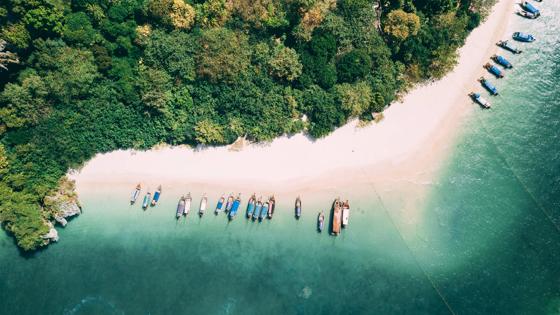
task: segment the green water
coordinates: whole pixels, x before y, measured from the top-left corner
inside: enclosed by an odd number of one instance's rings
[[[439,176],[433,183],[418,183],[428,188],[428,200],[417,203],[422,217],[411,225],[403,206],[410,203],[408,195],[373,187],[367,194],[343,190],[322,192],[305,201],[303,218],[297,222],[293,217],[293,199],[279,199],[278,212],[272,221],[250,223],[239,217],[229,224],[224,217],[207,214],[200,220],[192,213],[187,221],[176,222],[173,216],[177,199],[181,192],[178,188],[166,188],[160,205],[145,212],[127,205],[128,191],[114,191],[101,187],[81,197],[85,212],[60,231],[61,242],[29,257],[20,254],[8,236],[0,235],[0,314],[560,314],[560,52],[559,33],[560,2],[546,1],[541,4],[545,16],[535,21],[516,19],[514,30],[526,30],[536,35],[539,41],[524,46],[525,52],[519,56],[502,53],[516,65],[497,85],[502,95],[492,99],[494,107],[491,111],[476,111],[465,123],[465,130]],[[314,230],[317,210],[326,208],[330,198],[341,193],[353,202],[349,228],[337,239]],[[210,204],[214,205],[220,192],[212,192]],[[198,196],[202,192],[192,187],[193,194]]]

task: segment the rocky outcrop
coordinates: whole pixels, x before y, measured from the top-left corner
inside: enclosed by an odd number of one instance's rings
[[[58,190],[52,193],[44,198],[44,209],[54,221],[63,226],[67,226],[67,218],[81,214],[81,208],[78,202],[77,194],[75,192],[74,182],[64,177],[60,182]]]
[[[57,242],[59,239],[57,230],[55,229],[53,224],[50,222],[46,223],[49,227],[49,232],[41,237],[47,242],[44,244],[48,244],[50,242]]]

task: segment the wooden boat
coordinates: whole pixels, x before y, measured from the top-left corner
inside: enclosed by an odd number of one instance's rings
[[[497,78],[503,78],[504,76],[504,75],[500,69],[493,65],[489,63],[486,63],[483,67],[486,69]]]
[[[513,67],[512,65],[507,59],[500,55],[494,55],[490,58],[498,64],[502,66],[507,69],[511,69]]]
[[[481,82],[482,86],[489,91],[491,95],[498,95],[498,91],[496,87],[491,83],[483,77],[481,77],[480,79],[479,77],[479,82]]]
[[[239,207],[241,203],[240,194],[239,194],[237,198],[233,201],[231,208],[228,214],[229,221],[230,220],[232,220],[234,218],[238,211]]]
[[[226,213],[230,211],[233,205],[234,199],[233,195],[231,193],[228,197],[225,208]]]
[[[269,206],[267,214],[267,218],[270,219],[272,219],[274,213],[275,207],[275,199],[274,195],[269,198]]]
[[[469,95],[473,101],[480,105],[481,107],[485,109],[489,109],[491,108],[491,104],[478,93],[471,92]]]
[[[198,215],[199,213],[199,217],[202,217],[207,207],[207,199],[206,194],[203,194],[203,196],[201,200]]]
[[[342,227],[345,228],[348,224],[350,211],[350,207],[348,201],[346,200],[342,206]]]
[[[507,40],[504,41],[499,41],[497,44],[498,46],[515,54],[519,54],[523,51],[519,49],[510,44]]]
[[[259,197],[258,201],[256,202],[256,206],[254,211],[252,215],[252,219],[255,220],[257,219],[260,214],[262,210],[262,205],[263,207],[262,200],[261,202],[262,197]]]
[[[249,218],[251,218],[254,211],[255,210],[256,198],[255,194],[253,194],[250,198],[248,202],[246,213],[246,217]]]
[[[322,232],[324,227],[324,214],[322,210],[320,213],[319,211],[317,222],[317,228],[318,232]]]
[[[143,200],[142,207],[145,211],[147,209],[150,204],[151,197],[151,193],[149,192],[147,192]]]
[[[185,208],[186,201],[184,196],[182,196],[179,201],[177,207],[176,214],[176,218],[178,219],[183,215]]]
[[[184,215],[187,216],[190,211],[192,203],[192,198],[190,193],[188,193],[186,199],[185,197],[185,202]]]
[[[522,10],[518,10],[517,13],[519,15],[526,18],[531,19],[536,19],[538,16],[536,14],[526,11]]]
[[[219,200],[216,206],[215,212],[216,216],[221,210],[222,212],[223,208],[225,201],[225,195],[222,195]]]
[[[514,32],[512,36],[513,39],[518,41],[525,42],[534,42],[535,40],[534,36],[533,35],[521,32]]]
[[[528,1],[522,1],[521,6],[524,10],[528,12],[533,14],[538,17],[539,15],[540,17],[540,11],[535,7]]]
[[[334,201],[333,208],[332,231],[331,233],[336,236],[340,234],[341,228],[341,204],[338,198]]]
[[[301,202],[301,198],[298,196],[295,202],[295,215],[296,219],[299,219],[301,216],[302,207]]]
[[[268,211],[269,207],[269,203],[265,201],[262,206],[262,208],[258,218],[260,220],[258,221],[262,221],[265,217],[266,218]]]
[[[141,191],[141,184],[137,184],[134,191],[133,191],[131,196],[130,203],[132,205],[136,202],[137,198],[138,198]]]
[[[155,192],[152,199],[151,204],[152,207],[156,206],[159,199],[161,195],[162,188],[160,184]]]

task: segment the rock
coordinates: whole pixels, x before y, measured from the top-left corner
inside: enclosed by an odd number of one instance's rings
[[[51,222],[48,222],[48,225],[50,229],[48,233],[42,236],[42,238],[48,241],[52,241],[57,242],[59,239],[57,230],[56,230]]]

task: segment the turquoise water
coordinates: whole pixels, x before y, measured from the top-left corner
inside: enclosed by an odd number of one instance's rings
[[[304,215],[298,222],[293,217],[293,198],[279,198],[278,213],[271,222],[251,223],[239,217],[229,224],[224,217],[207,214],[200,220],[191,212],[187,221],[174,221],[174,211],[180,190],[166,187],[160,205],[145,212],[127,204],[128,191],[114,191],[101,187],[81,197],[85,212],[60,231],[61,242],[28,258],[20,254],[9,237],[0,235],[0,314],[560,314],[560,89],[560,45],[558,41],[560,2],[547,1],[541,4],[545,16],[535,21],[515,19],[515,28],[535,33],[539,41],[524,46],[525,52],[519,56],[504,53],[516,66],[497,84],[502,96],[492,98],[494,108],[489,111],[478,110],[465,121],[465,130],[437,179],[427,186],[429,199],[417,203],[422,217],[412,225],[406,223],[409,213],[401,209],[413,198],[397,192],[371,189],[367,194],[349,191],[324,191],[304,201]],[[352,212],[349,228],[337,238],[315,232],[315,219],[318,210],[327,208],[331,197],[340,194],[352,201]],[[214,205],[219,193],[213,192],[209,204]],[[197,197],[202,193],[195,188],[189,188]]]

